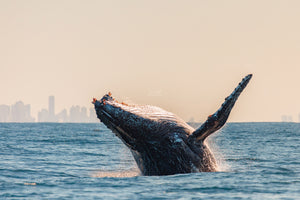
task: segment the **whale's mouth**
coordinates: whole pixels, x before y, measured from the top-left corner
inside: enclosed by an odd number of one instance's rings
[[[122,127],[122,123],[121,125],[122,120],[118,119],[118,117],[117,116],[123,114],[120,112],[125,112],[118,106],[119,104],[118,102],[114,100],[114,99],[109,92],[108,94],[104,95],[101,100],[98,101],[98,100],[94,98],[92,103],[94,104],[97,116],[100,120],[102,122],[118,136],[130,149],[135,150],[136,150],[136,138],[127,132]]]
[[[113,117],[105,110],[106,101],[109,100],[110,102],[111,98],[109,95],[105,95],[99,102],[96,98],[93,98],[93,102],[92,103],[94,104],[96,111],[97,116],[100,120],[102,122],[106,122],[115,124],[114,121],[115,121]]]
[[[111,95],[111,93],[109,93],[105,95],[99,101],[95,98],[93,98],[93,102],[92,103],[94,104],[97,116],[100,120],[100,121],[106,123],[104,122],[115,124],[113,125],[117,126],[117,121],[113,115],[113,114],[117,108],[113,105],[114,99]]]

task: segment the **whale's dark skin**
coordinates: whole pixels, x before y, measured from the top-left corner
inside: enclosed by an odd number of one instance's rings
[[[221,128],[225,124],[234,105],[240,94],[247,85],[253,75],[250,74],[243,79],[235,89],[230,96],[227,97],[221,107],[214,114],[209,116],[207,120],[196,130],[190,126],[177,116],[160,108],[153,106],[144,106],[130,105],[119,103],[109,94],[104,95],[100,101],[94,99],[94,104],[97,116],[104,124],[116,134],[131,151],[135,159],[140,170],[143,175],[169,175],[181,173],[204,172],[210,172],[217,171],[217,167],[215,159],[213,155],[205,141],[208,136]]]

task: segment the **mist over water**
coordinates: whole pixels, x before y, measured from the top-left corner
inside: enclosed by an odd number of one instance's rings
[[[72,124],[38,123],[33,124],[19,123],[2,124],[0,126],[0,199],[121,199],[231,199],[297,199],[300,194],[300,164],[299,160],[300,152],[299,146],[300,124],[292,123],[229,123],[219,132],[210,136],[208,143],[216,158],[219,166],[219,172],[180,174],[169,176],[141,176],[130,152],[125,146],[113,133],[100,123],[94,124]]]

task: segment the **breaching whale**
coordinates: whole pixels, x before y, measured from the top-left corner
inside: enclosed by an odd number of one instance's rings
[[[196,130],[174,114],[157,107],[147,105],[143,106],[135,105],[128,105],[117,101],[112,97],[111,93],[106,94],[99,101],[94,98],[93,101],[97,116],[112,132],[116,134],[131,151],[134,158],[140,170],[143,175],[169,175],[182,173],[205,172],[210,172],[217,171],[217,167],[215,159],[213,155],[205,141],[208,136],[221,128],[225,124],[232,109],[239,96],[247,85],[253,74],[249,74],[243,79],[231,94],[225,100],[225,101],[215,113],[209,116],[207,120]]]

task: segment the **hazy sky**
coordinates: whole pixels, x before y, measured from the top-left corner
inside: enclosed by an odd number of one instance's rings
[[[0,104],[12,104],[19,100],[32,104],[32,111],[34,115],[43,108],[47,108],[48,95],[56,95],[56,112],[74,105],[91,107],[90,103],[93,97],[101,98],[106,92],[111,91],[113,95],[119,99],[140,104],[152,104],[173,112],[187,120],[193,117],[201,122],[210,114],[216,111],[242,78],[249,73],[254,73],[252,80],[241,96],[233,110],[230,121],[280,121],[282,113],[293,115],[295,122],[300,109],[300,0],[257,0],[213,1],[187,0],[183,1],[169,0],[134,1],[128,0],[110,1],[98,0],[93,1],[59,0],[44,1],[38,0],[0,0]]]

